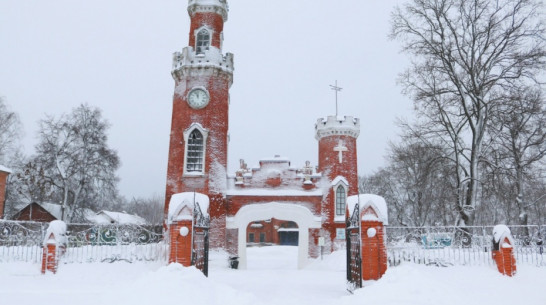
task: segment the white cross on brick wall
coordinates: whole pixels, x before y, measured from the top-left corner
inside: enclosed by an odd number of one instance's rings
[[[337,147],[333,147],[335,148],[332,150],[339,152],[339,163],[342,163],[343,161],[343,152],[349,151],[348,150],[348,148],[343,145],[343,141],[341,140],[339,140],[339,143]]]

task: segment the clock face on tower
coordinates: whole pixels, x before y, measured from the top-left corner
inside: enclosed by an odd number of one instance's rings
[[[205,89],[201,88],[194,88],[189,92],[187,101],[190,107],[191,107],[195,109],[201,109],[207,106],[209,102],[210,98],[209,94]]]

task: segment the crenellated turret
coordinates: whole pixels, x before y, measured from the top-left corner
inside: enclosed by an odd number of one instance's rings
[[[188,0],[188,12],[191,18],[197,13],[208,13],[212,12],[218,14],[222,16],[224,22],[227,22],[229,7],[226,0]]]
[[[176,81],[179,81],[191,72],[197,71],[194,69],[202,69],[203,73],[208,69],[218,69],[231,75],[233,74],[234,68],[234,57],[232,53],[228,53],[224,56],[219,49],[211,46],[208,50],[204,50],[201,54],[196,53],[193,47],[190,46],[183,48],[182,52],[175,52],[173,55],[173,65],[171,74]]]
[[[337,116],[329,116],[325,119],[320,117],[315,125],[315,138],[320,141],[321,139],[325,137],[337,135],[337,136],[342,135],[350,136],[358,139],[360,132],[360,120],[351,116],[343,116],[345,117]]]

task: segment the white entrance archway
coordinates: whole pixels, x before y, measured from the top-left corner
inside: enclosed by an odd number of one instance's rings
[[[298,268],[301,269],[306,265],[308,259],[309,245],[309,229],[321,229],[321,217],[315,215],[307,208],[297,204],[292,204],[272,202],[263,204],[253,204],[247,205],[241,208],[234,217],[228,217],[226,225],[227,229],[238,229],[238,246],[239,268],[246,269],[247,264],[246,255],[246,229],[248,224],[253,221],[274,218],[284,220],[294,221],[298,226],[299,231],[298,254]]]

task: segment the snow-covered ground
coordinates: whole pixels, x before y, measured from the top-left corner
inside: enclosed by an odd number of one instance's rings
[[[502,276],[492,267],[429,267],[407,263],[388,270],[384,278],[377,282],[367,283],[367,287],[357,290],[353,296],[345,290],[345,252],[337,252],[321,260],[315,260],[304,270],[297,270],[297,247],[248,248],[248,270],[232,270],[227,268],[226,257],[224,253],[211,253],[211,262],[208,279],[194,268],[184,268],[179,265],[162,266],[158,263],[129,263],[123,262],[61,265],[57,274],[40,275],[39,271],[40,265],[20,263],[0,263],[0,304],[71,304],[86,305],[128,304],[132,305],[145,304],[210,304],[235,305],[250,304],[254,305],[267,304],[329,305],[334,304],[410,304],[428,305],[455,304],[460,305],[546,304],[546,268],[537,268],[529,266],[518,266],[518,274],[512,278]]]

